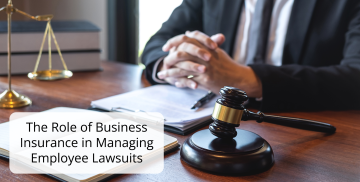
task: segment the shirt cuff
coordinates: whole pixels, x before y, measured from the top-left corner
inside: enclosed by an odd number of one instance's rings
[[[161,57],[161,58],[157,60],[153,68],[152,77],[153,80],[158,83],[168,83],[164,80],[162,80],[157,77],[157,72],[159,64],[163,61],[164,57]]]

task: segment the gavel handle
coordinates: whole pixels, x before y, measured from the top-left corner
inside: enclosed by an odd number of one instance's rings
[[[334,133],[336,130],[336,128],[330,124],[316,121],[298,118],[287,117],[271,115],[267,115],[263,113],[260,111],[257,113],[252,112],[246,109],[245,108],[242,118],[242,120],[246,121],[247,120],[255,120],[260,123],[262,122],[266,122],[290,127],[297,128],[314,131],[329,133]]]

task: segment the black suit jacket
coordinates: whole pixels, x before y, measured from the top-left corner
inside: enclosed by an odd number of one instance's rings
[[[260,109],[264,111],[309,110],[327,110],[360,109],[360,0],[295,0],[291,14],[283,52],[283,65],[279,67],[262,64],[250,65],[262,82],[263,88],[263,98]],[[149,41],[142,56],[142,61],[147,66],[146,71],[147,78],[153,84],[157,84],[152,79],[151,75],[154,63],[160,58],[167,55],[161,48],[167,40],[188,30],[199,30],[211,36],[217,33],[223,33],[227,39],[221,47],[230,55],[232,55],[241,9],[243,5],[243,0],[184,0],[180,6],[175,9],[168,21],[164,23],[162,27]]]

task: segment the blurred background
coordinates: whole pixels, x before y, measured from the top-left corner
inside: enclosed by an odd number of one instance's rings
[[[101,29],[100,36],[101,60],[123,62],[135,64],[139,64],[139,59],[146,43],[149,39],[161,26],[163,22],[167,20],[174,9],[182,3],[182,0],[13,0],[14,7],[19,9],[32,15],[54,14],[54,21],[59,20],[65,21],[68,20],[86,20],[91,22]],[[30,19],[15,13],[12,20],[28,20]],[[1,11],[0,16],[0,21],[6,21],[6,13]],[[7,5],[7,0],[0,0],[0,7]]]

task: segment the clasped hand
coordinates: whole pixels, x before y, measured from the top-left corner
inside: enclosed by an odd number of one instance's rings
[[[241,65],[237,63],[223,50],[219,46],[226,40],[223,34],[217,34],[211,37],[199,31],[187,32],[185,34],[179,35],[167,41],[162,50],[170,53],[166,56],[160,66],[157,75],[160,79],[164,79],[165,81],[178,87],[188,87],[193,89],[200,88],[210,90],[215,93],[218,93],[223,86],[231,86],[239,88],[247,92],[248,96],[253,97],[261,97],[262,95],[261,81],[259,79],[250,67]],[[190,74],[192,78],[188,78]]]

